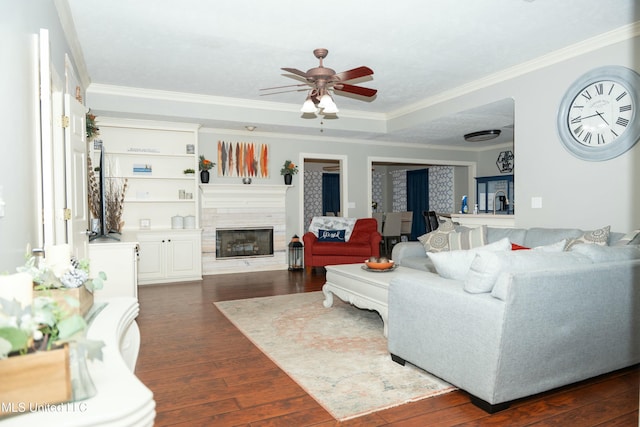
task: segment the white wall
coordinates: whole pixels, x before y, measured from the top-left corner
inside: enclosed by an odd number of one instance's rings
[[[0,144],[2,148],[0,159],[0,184],[5,205],[5,216],[0,218],[0,272],[15,273],[15,268],[24,263],[24,255],[27,244],[34,246],[38,243],[38,228],[36,224],[36,182],[34,170],[36,163],[35,147],[39,140],[39,102],[37,92],[37,38],[40,28],[49,29],[53,65],[59,76],[64,76],[64,52],[68,51],[53,2],[49,0],[32,0],[24,1],[0,0],[0,51],[2,56],[0,86]]]
[[[589,229],[610,225],[613,230],[625,231],[640,227],[640,198],[638,193],[640,181],[640,144],[636,145],[631,151],[617,158],[602,162],[588,162],[575,158],[563,148],[558,136],[556,126],[557,111],[562,97],[569,85],[585,72],[602,65],[621,65],[640,71],[639,58],[632,55],[640,49],[640,38],[635,38],[563,62],[529,74],[510,82],[516,102],[515,125],[515,158],[517,166],[515,189],[518,201],[516,223],[520,226],[547,226],[574,227]],[[531,209],[531,197],[542,197],[542,209]]]

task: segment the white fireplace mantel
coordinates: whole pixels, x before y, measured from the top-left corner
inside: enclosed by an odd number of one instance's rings
[[[201,184],[200,187],[202,205],[202,209],[213,208],[217,209],[224,208],[253,207],[257,208],[270,207],[284,208],[286,191],[293,186],[283,185],[223,184]]]

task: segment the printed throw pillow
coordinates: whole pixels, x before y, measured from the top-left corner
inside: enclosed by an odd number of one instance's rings
[[[582,236],[569,240],[564,250],[567,251],[573,246],[577,244],[581,244],[585,243],[603,245],[608,245],[608,241],[610,232],[610,226],[607,226],[600,229],[585,232]]]
[[[449,250],[467,250],[487,245],[486,238],[486,226],[482,224],[482,226],[459,232],[453,232],[449,233],[448,238]]]
[[[426,252],[432,252],[449,251],[449,240],[448,235],[455,230],[455,226],[450,218],[440,217],[440,223],[437,229],[418,237],[418,239],[423,245]]]
[[[318,241],[325,242],[345,242],[345,236],[346,230],[328,230],[318,229]]]

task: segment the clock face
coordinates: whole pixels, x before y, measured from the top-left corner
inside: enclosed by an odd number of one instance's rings
[[[599,161],[611,159],[620,155],[633,147],[640,137],[640,116],[637,111],[640,105],[640,75],[628,68],[620,66],[605,66],[593,70],[580,77],[569,87],[561,102],[557,120],[558,132],[562,143],[571,154],[584,160]]]
[[[610,80],[601,80],[590,84],[581,90],[579,94],[571,101],[567,118],[567,124],[574,139],[579,143],[587,147],[605,145],[613,142],[626,132],[633,116],[636,106],[626,87],[618,82]]]

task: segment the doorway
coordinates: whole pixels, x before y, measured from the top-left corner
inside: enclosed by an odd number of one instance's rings
[[[304,234],[314,216],[333,215],[348,216],[347,191],[346,185],[347,181],[347,160],[346,156],[338,155],[315,154],[301,153],[299,163],[303,180],[303,184],[300,189],[300,200],[302,200],[300,216],[301,221],[300,228]]]
[[[404,159],[377,158],[371,157],[367,160],[371,166],[372,171],[369,181],[369,192],[371,213],[398,212],[407,210],[407,194],[406,190],[407,172],[428,169],[429,196],[429,210],[433,210],[441,214],[450,214],[456,212],[462,195],[468,195],[470,199],[475,199],[475,179],[477,166],[475,162]]]

